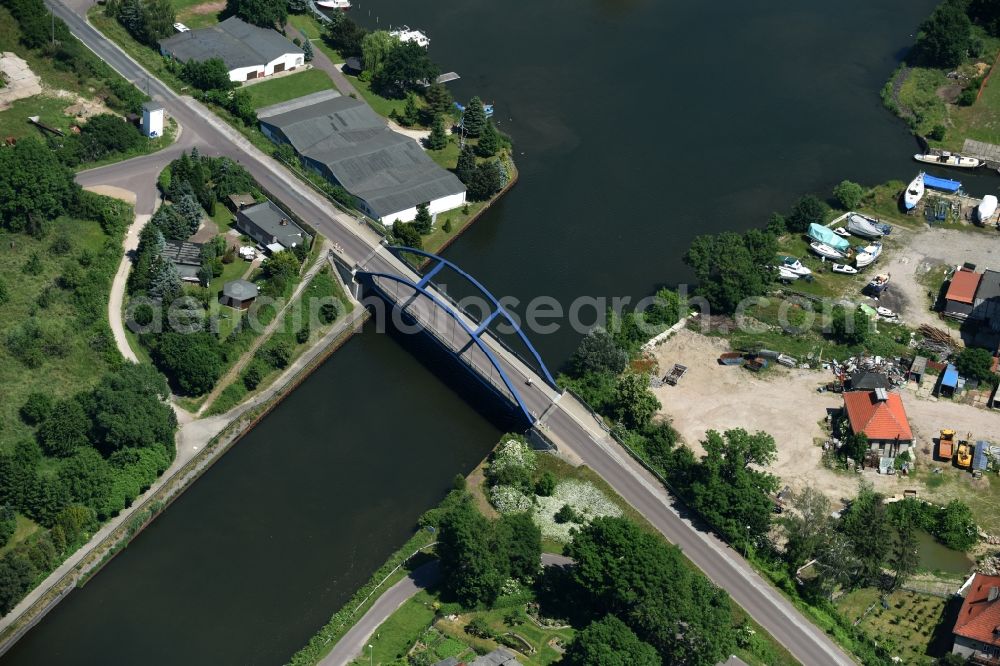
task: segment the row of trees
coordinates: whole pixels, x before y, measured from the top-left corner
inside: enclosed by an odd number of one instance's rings
[[[106,15],[116,20],[138,41],[159,50],[158,41],[175,33],[173,27],[176,20],[176,14],[172,3],[168,0],[108,0],[105,5],[104,11]]]

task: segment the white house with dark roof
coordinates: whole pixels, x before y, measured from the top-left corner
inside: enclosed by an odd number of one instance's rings
[[[229,70],[230,80],[236,83],[268,76],[278,72],[294,70],[304,64],[304,51],[275,30],[262,28],[249,24],[236,17],[231,17],[218,24],[201,29],[184,31],[159,41],[161,53],[165,56],[183,62],[193,61],[202,62],[215,58],[221,59]]]
[[[274,142],[290,144],[311,168],[348,191],[359,200],[359,206],[366,214],[388,226],[397,221],[409,222],[416,217],[418,204],[427,204],[431,216],[465,205],[466,187],[455,175],[436,164],[415,140],[389,129],[384,120],[362,101],[340,95],[335,91],[323,91],[258,110],[261,131]]]

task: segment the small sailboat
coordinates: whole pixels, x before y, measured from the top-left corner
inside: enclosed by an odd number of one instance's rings
[[[348,9],[352,6],[350,0],[316,0],[316,5],[323,8],[330,9],[338,9],[346,11]]]
[[[786,256],[780,256],[781,263],[780,267],[785,269],[801,277],[801,276],[812,275],[812,270],[802,264],[800,260],[794,257]]]
[[[914,159],[921,162],[928,163],[940,166],[948,166],[960,168],[976,168],[983,165],[985,162],[977,158],[967,157],[944,151],[940,155],[928,154],[915,154]]]
[[[983,223],[987,222],[991,216],[993,216],[997,209],[998,205],[998,198],[994,195],[985,195],[977,208],[977,216],[980,222]]]
[[[850,233],[863,238],[872,239],[882,238],[883,233],[881,228],[877,226],[878,222],[862,215],[855,213],[849,213],[846,228]]]
[[[876,242],[860,249],[855,258],[855,264],[857,268],[862,268],[869,265],[879,258],[882,252],[882,242]]]
[[[818,241],[810,242],[810,249],[818,255],[827,259],[841,259],[845,258],[845,255],[837,250],[826,244]]]
[[[904,205],[907,211],[915,208],[924,194],[924,173],[920,172],[912,182],[908,186],[904,194]]]
[[[845,264],[833,263],[832,268],[833,272],[838,273],[853,275],[857,274],[859,270],[849,265]]]

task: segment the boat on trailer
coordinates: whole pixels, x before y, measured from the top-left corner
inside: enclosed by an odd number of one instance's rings
[[[924,194],[925,187],[924,180],[924,173],[920,172],[912,182],[908,186],[904,194],[904,205],[907,210],[911,210],[915,208]]]
[[[818,255],[827,259],[841,259],[845,258],[845,255],[832,247],[818,241],[810,242],[810,249]]]
[[[867,217],[856,213],[849,213],[846,228],[851,234],[868,239],[875,239],[883,237],[882,229],[878,226],[878,222]]]
[[[874,295],[879,295],[888,287],[891,277],[892,276],[888,273],[877,275],[869,282],[866,288],[868,292]]]
[[[799,276],[806,276],[812,274],[812,270],[804,266],[798,258],[789,256],[781,256],[780,258],[781,262],[780,267],[785,269]]]
[[[794,272],[790,269],[783,266],[778,266],[779,280],[787,282],[798,280],[802,275]]]
[[[978,158],[968,157],[945,151],[938,155],[932,154],[915,154],[914,159],[921,162],[942,166],[947,166],[961,168],[978,168],[986,162]]]

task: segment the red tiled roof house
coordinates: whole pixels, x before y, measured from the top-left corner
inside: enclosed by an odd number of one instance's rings
[[[855,434],[863,433],[867,436],[872,450],[877,451],[884,456],[893,457],[909,449],[914,439],[902,401],[898,393],[890,392],[884,389],[878,389],[871,391],[851,391],[843,394],[845,412],[851,432]]]
[[[975,656],[980,663],[1000,663],[1000,646],[1000,577],[976,573],[973,579],[953,629],[954,642],[952,652],[967,658]]]

